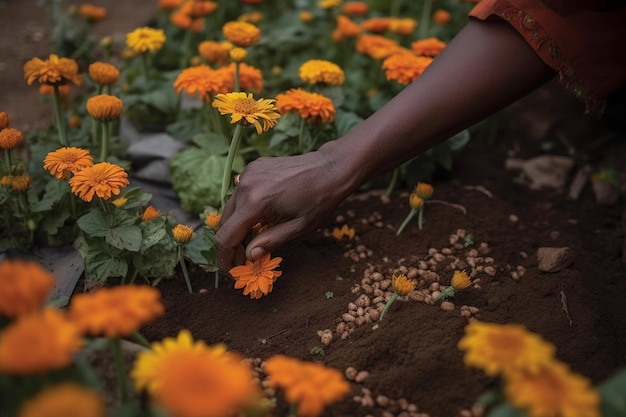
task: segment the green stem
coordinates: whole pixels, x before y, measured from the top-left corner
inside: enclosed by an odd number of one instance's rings
[[[183,250],[182,245],[178,245],[178,251],[179,261],[186,283],[189,293],[193,292],[186,265],[183,254]]]
[[[55,119],[60,140],[60,144],[63,146],[69,146],[66,135],[65,128],[65,122],[63,121],[61,107],[61,98],[58,85],[54,83],[53,87],[54,91],[54,109]]]
[[[136,277],[137,277],[139,273],[139,269],[137,268],[136,267],[131,278],[129,282],[131,284],[132,284],[136,281]]]
[[[182,53],[181,58],[179,64],[179,68],[184,69],[187,65],[189,61],[190,48],[192,37],[192,33],[191,29],[187,29],[184,36],[182,44]]]
[[[440,292],[440,294],[436,297],[434,301],[435,303],[443,299],[450,298],[448,297],[453,297],[455,293],[455,289],[454,286],[450,285],[450,286]]]
[[[397,181],[399,177],[400,168],[396,167],[393,172],[390,182],[386,191],[386,197],[390,197],[397,183]]]
[[[392,17],[398,17],[402,2],[402,0],[393,0],[391,3],[390,10],[390,14],[388,14]]]
[[[216,270],[215,273],[215,288],[217,289],[219,285],[219,270]]]
[[[418,226],[421,231],[423,224],[423,215],[424,207],[423,205],[419,208],[418,213]]]
[[[384,307],[382,311],[380,316],[379,321],[382,321],[383,318],[386,313],[395,300],[397,299],[399,295],[398,293],[394,291],[393,295],[391,297]]]
[[[7,149],[5,149],[5,157],[7,165],[7,169],[8,169],[7,175],[11,175],[12,171],[12,163],[11,150]]]
[[[428,33],[430,20],[431,20],[432,0],[423,0],[423,9],[422,14],[420,19],[419,30],[419,35],[418,39],[425,39]]]
[[[297,403],[294,403],[290,404],[287,417],[297,417],[298,404]]]
[[[204,105],[209,108],[209,112],[210,122],[213,126],[213,131],[217,133],[226,140],[227,140],[226,132],[225,134],[221,121],[223,119],[221,118],[217,109],[209,104]]]
[[[149,72],[149,57],[148,52],[144,52],[143,54],[142,52],[142,73],[143,77],[147,80]]]
[[[238,62],[235,63],[234,80],[234,88],[235,92],[239,92],[240,90],[239,76],[240,68],[240,63]]]
[[[223,175],[221,191],[221,206],[222,210],[225,206],[226,200],[226,195],[227,191],[230,186],[231,176],[232,167],[235,155],[240,141],[242,129],[242,124],[237,124],[235,129],[228,153],[225,167]]]
[[[305,118],[301,118],[300,122],[299,131],[298,144],[299,150],[299,154],[304,154],[304,135],[305,131],[306,119]]]
[[[99,122],[97,120],[93,119],[92,120],[92,147],[95,149],[98,143],[99,136],[98,133]]]
[[[415,215],[417,211],[417,210],[412,208],[411,210],[401,225],[398,229],[396,235],[399,236],[410,221]]]
[[[124,403],[128,400],[127,383],[127,378],[125,370],[124,360],[121,348],[121,342],[120,338],[114,338],[109,340],[112,347],[117,375],[117,379],[119,390],[121,402]]]
[[[139,344],[149,349],[151,348],[151,344],[150,343],[140,332],[136,331],[135,330],[132,334],[131,332],[131,337]]]
[[[106,162],[108,157],[109,140],[110,134],[110,130],[109,121],[103,121],[102,124],[102,140],[101,153],[100,158],[101,162]]]

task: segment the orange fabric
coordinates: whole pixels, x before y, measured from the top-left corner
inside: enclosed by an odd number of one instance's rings
[[[587,103],[588,110],[602,110],[607,96],[626,85],[626,7],[623,2],[606,0],[554,0],[550,1],[528,0],[483,0],[471,10],[469,17],[482,20],[501,19],[511,24],[530,44],[546,64],[559,73],[561,81],[571,91]]]

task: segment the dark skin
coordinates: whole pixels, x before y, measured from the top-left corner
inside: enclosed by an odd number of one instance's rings
[[[545,64],[518,33],[503,21],[470,21],[421,76],[378,111],[342,138],[326,143],[317,151],[298,156],[260,158],[250,163],[241,174],[240,181],[224,209],[216,239],[218,266],[223,273],[247,260],[255,260],[323,224],[342,201],[363,184],[377,176],[393,169],[415,156],[521,98],[555,76],[555,72]],[[250,230],[258,223],[271,225],[257,236],[251,237]]]

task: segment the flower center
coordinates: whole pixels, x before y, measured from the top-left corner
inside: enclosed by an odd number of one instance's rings
[[[237,98],[233,104],[236,112],[248,115],[256,113],[257,108],[257,102],[248,98]]]

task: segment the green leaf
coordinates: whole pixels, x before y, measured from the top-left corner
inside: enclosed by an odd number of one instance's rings
[[[88,239],[84,237],[80,237],[75,240],[74,245],[83,258],[85,266],[85,279],[103,283],[110,277],[123,277],[127,275],[128,269],[128,265],[122,254],[124,253],[120,250],[112,247],[105,243],[103,239]]]
[[[337,131],[337,136],[340,137],[344,136],[355,127],[362,123],[364,119],[357,115],[356,113],[337,110],[335,119],[334,123]]]
[[[526,412],[514,408],[510,405],[505,403],[497,406],[492,409],[487,415],[489,417],[528,417],[528,414]]]
[[[105,238],[106,242],[112,246],[119,249],[137,252],[140,250],[142,242],[142,233],[138,226],[131,225],[126,225],[113,228],[108,231]]]
[[[214,239],[214,234],[205,232],[199,234],[192,240],[184,246],[184,256],[196,265],[202,265],[206,268],[207,266],[212,268],[217,266]]]
[[[166,221],[164,217],[158,217],[148,222],[142,222],[137,226],[141,229],[142,239],[140,252],[144,252],[164,239],[170,240],[165,227],[165,221]]]
[[[129,200],[123,205],[122,209],[127,210],[133,209],[137,208],[142,207],[148,204],[152,198],[152,195],[147,193],[143,192],[140,187],[135,187],[130,189],[125,193],[124,193],[123,197]]]
[[[113,221],[112,217],[108,216],[105,217],[100,211],[94,210],[82,216],[77,221],[78,226],[88,235],[92,237],[105,237],[113,226]]]
[[[226,142],[222,136],[216,133],[212,132],[203,132],[205,133],[200,133],[193,136],[192,141],[202,149],[211,155],[226,155],[229,150],[229,143]]]
[[[602,417],[622,417],[626,415],[626,368],[625,368],[615,374],[607,380],[602,383],[597,387],[601,400]]]
[[[50,211],[42,220],[41,225],[48,235],[56,235],[61,227],[65,224],[65,222],[70,216],[70,210],[65,207],[59,208],[61,209]]]
[[[66,195],[70,193],[70,188],[68,182],[59,180],[55,178],[46,183],[45,190],[41,200],[31,205],[31,210],[34,212],[41,212],[51,210],[54,205],[62,200]]]

